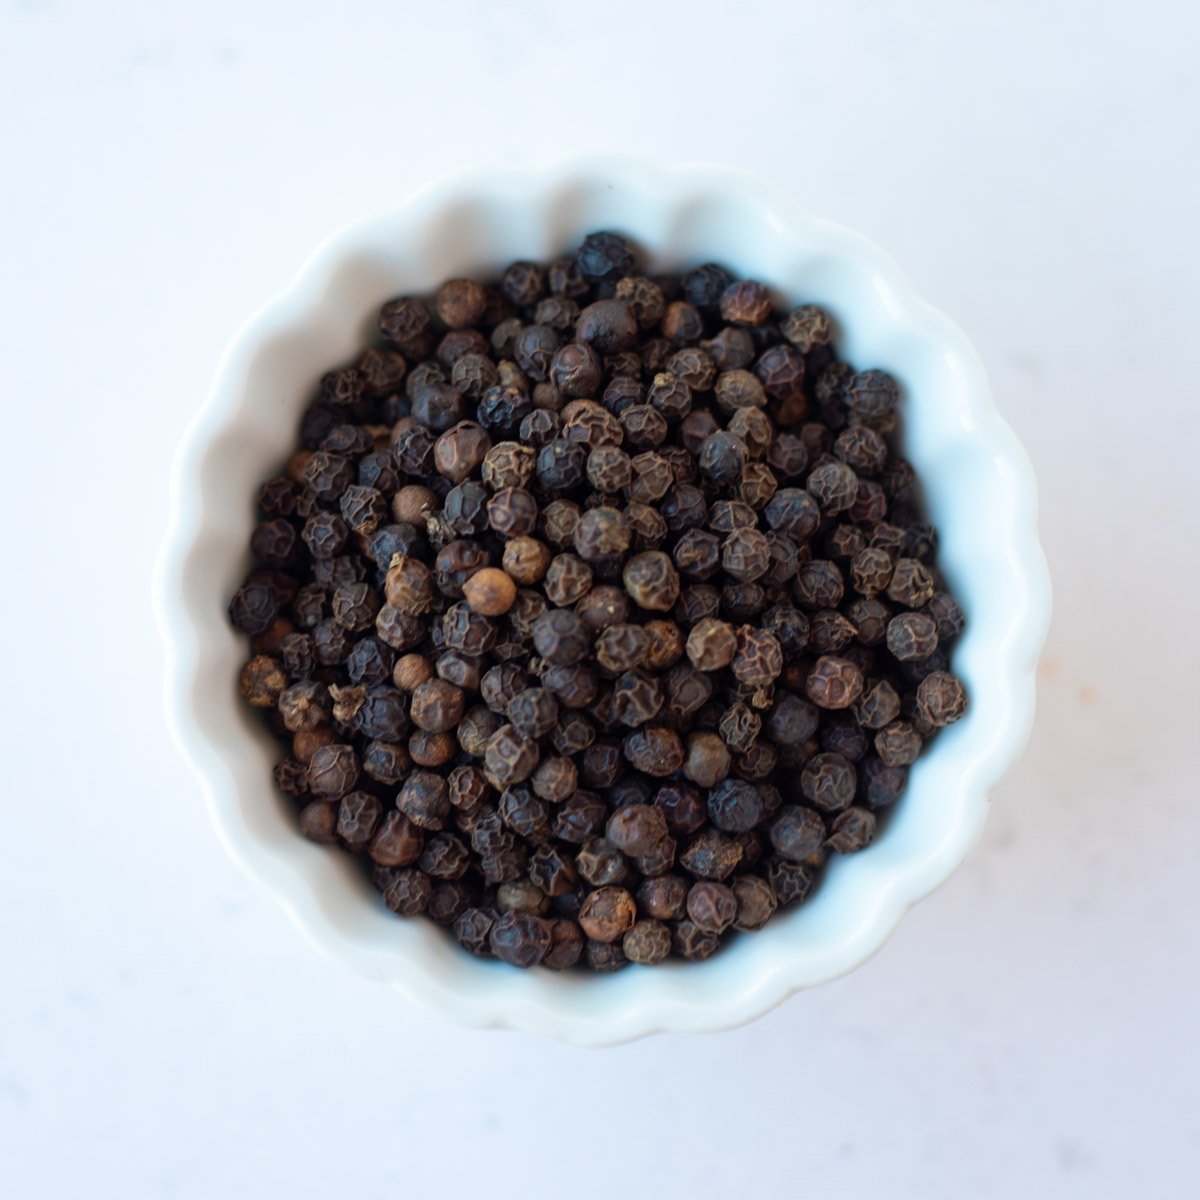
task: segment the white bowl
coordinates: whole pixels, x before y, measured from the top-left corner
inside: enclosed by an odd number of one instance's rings
[[[280,900],[309,939],[337,960],[457,1022],[542,1033],[579,1043],[614,1043],[658,1031],[707,1031],[738,1025],[766,1012],[792,992],[840,976],[878,949],[907,908],[950,876],[981,831],[990,790],[1024,745],[1033,716],[1035,663],[1049,618],[1049,580],[1035,530],[1035,479],[1021,447],[992,404],[981,363],[962,333],[917,297],[894,263],[862,236],[810,216],[753,178],[717,168],[659,169],[626,161],[588,160],[523,171],[462,173],[430,184],[391,212],[357,222],[332,236],[312,255],[290,286],[243,325],[219,365],[211,393],[190,425],[175,464],[169,528],[157,573],[157,610],[166,647],[166,703],[175,739],[197,774],[219,835],[234,860]],[[905,390],[903,445],[923,481],[929,516],[940,530],[940,565],[968,617],[953,663],[969,689],[970,711],[922,756],[883,836],[863,853],[833,860],[813,898],[705,962],[629,968],[611,975],[522,971],[467,955],[428,921],[398,919],[383,906],[350,860],[299,837],[292,804],[275,793],[270,772],[279,750],[236,695],[246,645],[228,624],[225,606],[246,571],[256,488],[290,453],[299,417],[324,369],[351,358],[372,335],[379,306],[393,295],[431,290],[446,276],[496,273],[511,259],[553,257],[598,227],[621,230],[645,247],[656,270],[714,260],[772,285],[787,302],[818,302],[839,321],[841,354],[858,368],[882,367],[897,375]]]

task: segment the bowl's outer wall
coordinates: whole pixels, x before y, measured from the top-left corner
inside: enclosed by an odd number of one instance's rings
[[[1035,663],[1049,617],[1049,582],[1037,539],[1035,489],[1029,462],[990,400],[982,365],[961,332],[917,298],[893,262],[860,236],[802,213],[764,186],[737,173],[711,168],[658,169],[614,161],[550,166],[540,173],[453,177],[429,186],[395,211],[350,226],[318,248],[290,288],[244,325],[221,362],[212,392],[190,427],[177,459],[169,529],[159,564],[156,601],[167,652],[166,698],[175,738],[197,771],[222,842],[244,869],[278,896],[310,939],[332,956],[460,1022],[538,1031],[580,1042],[611,1043],[658,1030],[711,1030],[751,1020],[797,989],[834,978],[877,950],[906,908],[949,876],[981,831],[989,790],[1020,751],[1033,718]],[[620,229],[646,249],[649,269],[679,268],[714,259],[771,285],[781,303],[820,303],[837,319],[840,352],[857,367],[883,366],[904,385],[903,445],[921,477],[929,517],[940,530],[940,565],[968,616],[953,664],[968,686],[971,709],[913,768],[909,788],[880,839],[865,852],[833,862],[813,899],[704,963],[631,969],[605,977],[518,971],[467,956],[428,922],[398,921],[376,900],[354,864],[298,838],[290,805],[271,786],[278,748],[238,701],[235,687],[246,649],[227,623],[226,604],[245,573],[256,489],[290,454],[299,418],[324,370],[351,359],[374,334],[377,308],[395,294],[427,292],[452,275],[494,275],[512,259],[553,257],[596,228]]]

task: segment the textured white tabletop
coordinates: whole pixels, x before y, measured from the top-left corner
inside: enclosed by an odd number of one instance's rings
[[[1194,56],[1200,25],[1194,3],[661,3],[651,31],[645,3],[158,3],[10,0],[0,7],[0,493],[3,503],[0,920],[0,1194],[19,1199],[483,1195],[920,1198],[1193,1196],[1200,1171],[1200,1055],[1196,1032],[1200,894],[1198,557],[1200,100]],[[743,165],[787,187],[809,209],[859,228],[892,251],[924,294],[964,325],[989,365],[998,401],[1035,460],[1056,600],[1035,733],[1026,756],[998,791],[984,840],[954,880],[913,914],[867,966],[737,1032],[584,1052],[512,1035],[460,1032],[326,963],[227,861],[163,729],[148,580],[161,529],[169,456],[231,331],[339,222],[386,205],[443,167],[592,149]]]

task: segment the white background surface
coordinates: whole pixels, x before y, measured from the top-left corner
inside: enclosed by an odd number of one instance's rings
[[[524,4],[147,4],[11,0],[0,6],[0,491],[3,505],[0,930],[0,1194],[17,1198],[535,1195],[955,1198],[1193,1196],[1200,1171],[1198,688],[1197,279],[1200,275],[1196,5],[1185,3]],[[385,206],[436,171],[471,161],[533,161],[559,150],[615,149],[665,160],[711,159],[749,168],[789,188],[809,209],[859,228],[893,252],[923,293],[967,328],[989,365],[998,400],[1036,463],[1056,599],[1036,731],[1026,756],[998,791],[984,840],[955,880],[910,915],[885,950],[858,972],[733,1033],[582,1052],[512,1035],[458,1031],[324,962],[225,860],[163,726],[148,579],[161,529],[169,456],[231,331],[336,224]]]

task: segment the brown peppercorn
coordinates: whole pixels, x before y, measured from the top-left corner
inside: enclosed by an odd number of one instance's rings
[[[671,553],[679,571],[691,579],[701,580],[710,578],[720,568],[720,542],[716,535],[708,531],[692,528],[682,534]]]
[[[720,718],[719,731],[722,738],[731,749],[740,753],[746,753],[757,739],[762,728],[762,718],[743,701],[739,700],[727,709]]]
[[[679,576],[668,555],[660,551],[647,551],[628,558],[623,570],[623,580],[626,591],[639,607],[652,611],[669,611],[679,596]]]
[[[489,794],[486,778],[478,767],[464,765],[455,768],[449,775],[447,780],[449,797],[452,806],[461,813],[479,812]]]
[[[538,507],[533,495],[524,488],[510,488],[499,489],[486,503],[489,527],[502,537],[529,536],[537,526]]]
[[[468,328],[475,325],[482,319],[487,303],[487,298],[482,286],[473,280],[455,279],[440,285],[435,300],[435,309],[440,320],[452,330]]]
[[[672,469],[666,458],[653,451],[647,451],[635,456],[630,463],[630,471],[623,486],[627,486],[630,499],[645,504],[653,504],[663,498],[676,482]]]
[[[894,721],[879,731],[874,738],[874,747],[881,760],[890,767],[911,765],[920,754],[922,747],[922,739],[912,723],[905,721]]]
[[[368,846],[368,854],[377,865],[385,867],[399,867],[411,865],[420,857],[424,844],[424,835],[403,813],[394,810],[384,814]]]
[[[828,345],[832,341],[833,333],[830,317],[822,310],[814,306],[803,306],[792,311],[780,324],[780,331],[785,338],[803,353],[807,354],[820,347]]]
[[[504,882],[497,888],[496,899],[497,908],[502,912],[524,912],[540,916],[546,914],[550,907],[549,898],[538,886],[528,879]]]
[[[595,640],[595,656],[599,665],[607,671],[617,674],[637,666],[644,660],[650,639],[642,626],[628,624],[617,624],[604,629]]]
[[[669,835],[657,843],[651,851],[636,858],[635,862],[638,872],[647,879],[662,876],[671,871],[676,862],[677,852],[677,844],[675,838]]]
[[[491,438],[483,428],[473,421],[462,421],[440,435],[434,445],[434,464],[439,474],[456,484],[464,481],[478,470],[491,446]]]
[[[761,408],[743,407],[732,413],[727,425],[729,432],[740,438],[746,446],[748,455],[751,460],[761,459],[765,453],[775,435],[775,427],[766,413]]]
[[[711,732],[694,732],[688,735],[686,758],[682,768],[684,776],[700,787],[709,788],[713,787],[728,776],[732,763],[731,756],[724,742],[718,734]]]
[[[720,311],[723,319],[734,325],[751,326],[761,325],[769,319],[772,309],[772,303],[768,292],[762,284],[751,280],[746,280],[730,284],[720,296]]]
[[[664,337],[678,345],[694,342],[703,336],[704,330],[703,318],[699,311],[691,304],[681,300],[676,300],[667,304],[663,314],[661,326]]]
[[[547,598],[555,605],[566,606],[576,602],[588,594],[592,586],[593,574],[591,567],[581,559],[571,554],[564,553],[556,556],[551,562],[545,578],[544,589]]]
[[[629,873],[628,859],[605,837],[593,837],[585,841],[576,857],[575,863],[578,873],[586,882],[598,887],[618,884],[625,880]],[[556,829],[557,836],[564,840],[573,840],[561,833]],[[568,810],[565,804],[560,812]]]
[[[688,917],[675,922],[672,933],[672,948],[682,957],[691,961],[702,961],[716,952],[720,945],[718,936],[701,930]]]
[[[522,535],[505,542],[502,560],[502,568],[519,586],[528,587],[539,583],[545,575],[552,558],[550,550],[541,542],[532,537]]]
[[[623,888],[612,886],[599,887],[587,896],[579,912],[579,923],[586,935],[596,941],[613,942],[620,938],[633,926],[637,914],[636,905],[631,894]]]
[[[663,811],[670,830],[673,834],[686,835],[697,832],[707,821],[706,801],[699,789],[687,783],[671,782],[658,789],[653,803]]]
[[[736,914],[732,924],[733,928],[744,931],[756,930],[765,925],[777,908],[777,901],[769,883],[755,875],[739,875],[733,879],[730,885],[736,901]]]
[[[805,417],[808,407],[808,401],[804,391],[805,369],[805,359],[801,353],[791,346],[779,345],[766,350],[759,358],[754,367],[755,373],[762,382],[769,398],[776,402],[775,416],[778,424],[782,426],[791,425]]]
[[[486,750],[487,744],[503,722],[501,716],[482,705],[477,705],[467,712],[457,730],[458,743],[463,752],[472,758],[482,758]]]
[[[517,594],[516,582],[503,570],[488,567],[478,571],[463,584],[463,595],[471,610],[486,617],[496,617],[508,612],[512,606]]]
[[[536,742],[521,735],[510,723],[500,727],[489,742],[484,758],[485,772],[492,787],[505,788],[528,779],[535,769],[539,760],[539,752]]]
[[[627,959],[632,962],[644,965],[651,965],[665,960],[670,954],[672,943],[670,928],[662,921],[652,919],[638,920],[623,937],[622,948]]]
[[[861,696],[864,685],[863,673],[855,663],[843,657],[826,655],[817,659],[806,680],[805,689],[809,699],[821,709],[845,709],[853,705]]]
[[[335,744],[339,740],[337,734],[331,729],[327,727],[321,727],[316,729],[300,731],[294,734],[292,741],[292,748],[295,759],[300,763],[307,766],[316,750],[324,746]]]
[[[409,738],[408,751],[414,765],[431,768],[443,766],[453,758],[455,751],[455,740],[449,733],[435,733],[418,730]]]
[[[487,653],[495,646],[498,634],[496,625],[493,620],[473,611],[465,601],[451,605],[443,615],[440,627],[445,646],[469,656],[477,656]]]
[[[773,497],[779,486],[778,479],[770,467],[763,463],[750,462],[744,467],[738,491],[741,500],[757,511],[764,509]]]
[[[547,670],[542,678],[543,685],[552,692],[561,705],[570,709],[581,709],[592,703],[598,690],[598,685],[595,675],[585,667],[574,665],[556,665]]]
[[[686,899],[689,888],[688,880],[678,875],[664,875],[644,880],[636,894],[636,900],[639,911],[649,918],[662,921],[677,919],[684,914],[686,907]]]
[[[887,588],[887,594],[890,599],[911,609],[917,609],[928,603],[936,589],[936,583],[933,576],[927,567],[916,558],[900,558],[896,560],[891,579]]]
[[[277,708],[285,728],[292,733],[314,729],[327,723],[331,713],[330,699],[326,687],[314,681],[306,680],[292,685],[284,690],[279,696]]]
[[[868,546],[854,554],[850,563],[850,577],[852,586],[861,595],[868,598],[873,598],[885,590],[890,582],[893,571],[893,562],[890,554],[881,548]]]
[[[725,574],[731,576],[736,580],[751,581],[766,575],[770,565],[770,543],[760,530],[743,528],[734,530],[721,545],[721,564],[725,569]]]
[[[641,725],[657,716],[663,705],[663,696],[660,684],[656,678],[644,672],[635,670],[622,673],[614,683],[612,698],[613,713],[623,725],[634,727]]]
[[[604,444],[591,451],[587,458],[586,469],[588,480],[598,492],[608,495],[616,493],[628,486],[632,476],[632,469],[630,459],[627,453],[616,445]]]
[[[386,603],[376,615],[376,637],[394,650],[409,650],[423,642],[428,629],[425,617],[414,617],[395,608]]]
[[[425,830],[439,830],[451,813],[448,784],[440,774],[428,770],[416,770],[405,779],[396,797],[396,806],[414,825]]]
[[[605,943],[587,939],[584,951],[584,957],[590,970],[599,973],[615,972],[629,964],[624,954],[621,942]]]
[[[532,786],[535,793],[540,797],[553,803],[562,802],[575,792],[578,784],[577,768],[572,760],[566,757],[552,757],[541,760],[532,777]]]
[[[842,853],[851,853],[862,849],[871,842],[875,834],[876,824],[876,815],[866,808],[854,806],[839,814],[833,822],[830,835],[825,844],[829,849]]]
[[[782,651],[778,638],[768,630],[745,625],[737,630],[737,650],[731,665],[734,677],[741,683],[753,687],[766,687],[776,679],[783,667]]]
[[[665,518],[654,507],[631,500],[624,511],[631,530],[631,548],[640,551],[657,547],[666,537],[668,530]]]
[[[909,611],[892,618],[887,627],[886,636],[887,649],[900,662],[910,662],[928,659],[938,647],[937,625],[933,619],[923,613]]]
[[[331,800],[338,799],[351,791],[358,779],[360,770],[358,758],[352,746],[344,744],[332,744],[318,748],[308,764],[307,777],[309,789],[316,798]]]
[[[543,959],[541,965],[549,969],[562,970],[575,965],[583,954],[586,940],[576,921],[566,918],[557,918],[548,920],[551,938],[550,948]]]
[[[434,677],[434,669],[428,658],[421,654],[411,653],[398,658],[393,670],[393,684],[401,690],[411,692],[420,684]]]
[[[645,667],[653,671],[663,671],[678,663],[684,655],[684,639],[682,630],[674,621],[661,619],[646,621],[644,628],[649,639],[649,643],[644,662]]]
[[[481,474],[484,483],[494,491],[506,488],[524,488],[533,477],[536,455],[532,447],[513,441],[505,441],[492,446],[486,453],[482,461]]]
[[[544,508],[541,518],[541,529],[546,540],[556,547],[563,548],[572,543],[574,530],[580,516],[580,508],[571,501],[561,499],[553,501]]]
[[[967,701],[965,691],[960,681],[946,671],[937,670],[931,673],[921,680],[916,692],[916,709],[919,716],[934,728],[941,728],[959,719],[965,713]]]
[[[724,884],[709,880],[699,880],[689,890],[686,903],[687,915],[697,928],[709,934],[720,934],[733,923],[737,913],[737,899],[732,889]]]
[[[678,735],[672,730],[662,726],[645,726],[635,730],[626,736],[623,743],[625,757],[634,768],[654,777],[663,777],[671,774],[682,766],[684,759],[683,747]]]
[[[334,844],[337,839],[337,829],[338,807],[336,803],[316,800],[305,805],[299,815],[299,826],[301,834],[307,839],[320,844]]]
[[[412,721],[418,728],[430,732],[439,733],[454,729],[461,719],[465,709],[465,694],[461,689],[438,677],[418,684],[412,695],[410,714]]]
[[[626,620],[629,612],[629,598],[622,589],[612,585],[603,584],[592,587],[586,595],[580,598],[576,605],[576,612],[589,630],[598,633]]]
[[[703,618],[692,627],[687,640],[687,656],[698,670],[711,671],[723,669],[732,663],[737,650],[737,635],[728,623],[715,618]]]
[[[411,556],[395,554],[385,576],[384,590],[387,603],[404,615],[419,616],[429,611],[435,602],[436,592],[434,578],[428,567]]]
[[[743,859],[743,848],[733,837],[716,829],[702,831],[692,839],[680,857],[680,864],[688,873],[696,878],[713,879],[722,881],[728,877]]]
[[[559,847],[545,842],[535,850],[529,861],[529,879],[548,897],[562,896],[573,890],[577,883],[578,878],[573,859]]]
[[[563,406],[561,413],[562,423],[560,436],[569,443],[578,443],[591,452],[603,446],[618,447],[622,439],[621,426],[617,419],[599,403],[590,399],[575,399]],[[577,450],[570,458],[572,462],[576,461]]]
[[[343,797],[339,803],[337,830],[338,837],[349,847],[356,850],[365,848],[370,841],[382,815],[382,806],[378,798],[363,791],[354,791]]]
[[[631,535],[629,521],[620,510],[603,505],[590,509],[582,514],[573,532],[573,541],[576,551],[583,560],[593,562],[624,553],[630,545]]]
[[[636,857],[650,853],[662,839],[668,836],[668,825],[662,809],[653,805],[633,803],[617,809],[609,819],[605,830],[608,840],[625,854]]]
[[[666,697],[666,713],[678,727],[685,728],[691,723],[689,719],[712,697],[714,685],[710,676],[697,670],[687,663],[679,663],[668,671],[664,679],[664,689]]]
[[[252,706],[262,708],[274,708],[278,703],[280,696],[288,684],[287,676],[278,660],[266,655],[257,655],[248,662],[242,671],[240,679],[241,694]]]
[[[750,371],[742,369],[725,370],[715,379],[714,394],[718,407],[732,417],[740,411],[748,410],[755,411],[763,409],[767,402],[767,396],[761,381]],[[731,432],[737,433],[731,426]]]

